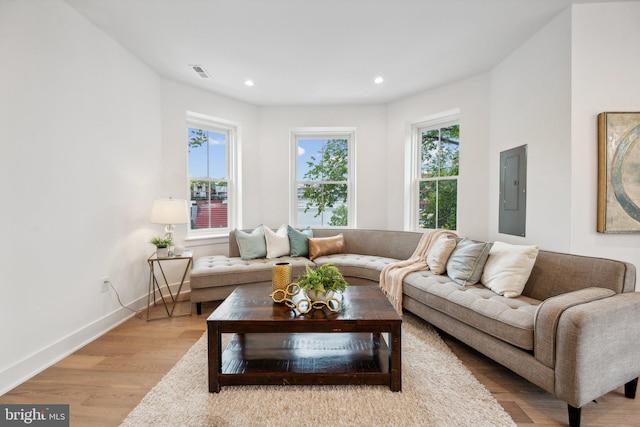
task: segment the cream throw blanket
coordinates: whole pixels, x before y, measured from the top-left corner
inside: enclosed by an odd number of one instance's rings
[[[427,257],[430,250],[438,239],[451,236],[456,237],[456,233],[446,230],[435,229],[426,231],[421,238],[413,254],[409,259],[393,263],[386,266],[381,273],[379,283],[382,290],[387,296],[390,301],[397,312],[402,316],[402,286],[404,277],[409,273],[422,270],[428,270]]]

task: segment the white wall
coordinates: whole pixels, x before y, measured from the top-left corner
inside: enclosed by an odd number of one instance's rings
[[[387,177],[385,136],[386,130],[386,109],[384,105],[357,105],[353,106],[338,106],[264,107],[260,108],[260,143],[256,151],[260,161],[259,173],[261,186],[261,200],[259,206],[245,206],[245,223],[249,228],[263,223],[271,227],[276,227],[280,224],[289,222],[290,178],[289,174],[290,152],[290,133],[292,129],[303,127],[354,127],[356,131],[356,161],[357,167],[356,185],[357,201],[356,224],[359,228],[386,228],[386,181]],[[245,182],[255,179],[247,170]]]
[[[271,227],[289,222],[289,190],[290,132],[292,128],[307,127],[355,127],[357,140],[356,157],[358,175],[356,179],[358,199],[358,214],[356,220],[359,227],[384,228],[386,224],[385,209],[386,189],[385,127],[386,109],[385,105],[272,107],[259,107],[162,78],[162,113],[163,167],[165,174],[162,187],[167,196],[188,198],[187,173],[187,157],[185,147],[185,129],[186,110],[236,122],[241,126],[242,185],[243,189],[241,227],[252,228],[263,223]],[[225,239],[185,240],[187,226],[177,226],[176,240],[195,250],[196,256],[213,253],[226,253],[227,245]]]
[[[240,127],[240,152],[242,167],[242,203],[244,215],[240,226],[246,225],[248,221],[246,217],[249,213],[260,216],[262,210],[260,202],[264,184],[257,172],[261,169],[260,146],[258,135],[258,107],[167,79],[162,79],[162,167],[165,172],[163,178],[161,187],[165,197],[189,199],[187,162],[188,154],[186,147],[186,112],[190,111],[237,123]],[[213,254],[226,254],[228,248],[226,236],[221,239],[200,239],[185,241],[187,225],[177,225],[175,235],[176,243],[193,249],[195,257]]]
[[[602,234],[596,232],[597,192],[597,114],[602,112],[625,111],[640,111],[640,18],[640,2],[631,2],[573,5],[572,35],[573,46],[572,55],[572,115],[571,120],[572,142],[571,211],[571,252],[614,258],[632,262],[640,269],[640,234]]]
[[[544,249],[625,260],[640,267],[640,234],[602,234],[596,232],[597,192],[597,114],[606,111],[640,111],[640,85],[636,72],[640,66],[640,27],[636,24],[640,13],[640,2],[629,2],[574,5],[562,13],[491,71],[491,174],[489,184],[491,201],[497,200],[499,177],[497,166],[500,151],[523,144],[528,144],[527,236],[522,238],[497,233],[497,203],[491,202],[489,230],[490,240],[500,240],[518,243],[537,244]]]
[[[571,199],[572,195],[571,178],[571,17],[570,10],[566,10],[553,20],[491,71],[491,99],[490,112],[491,140],[488,147],[489,163],[489,181],[484,183],[488,188],[489,240],[499,240],[517,244],[536,244],[547,250],[566,251],[570,250],[571,228]],[[521,237],[498,233],[499,182],[500,176],[499,164],[500,152],[515,147],[528,145],[526,236]]]
[[[113,292],[100,293],[101,276],[108,275],[125,305],[136,301],[146,290],[149,229],[148,218],[152,200],[160,193],[153,184],[160,179],[160,97],[159,78],[144,65],[65,4],[56,0],[0,2],[0,145],[0,193],[2,197],[2,244],[0,248],[1,293],[0,328],[0,394],[56,360],[96,337],[132,313],[119,307]]]
[[[148,270],[146,258],[152,251],[148,238],[161,233],[161,227],[147,222],[153,198],[170,196],[187,198],[185,112],[193,111],[241,123],[243,227],[252,227],[261,223],[275,226],[288,220],[288,193],[277,188],[288,187],[289,129],[307,126],[353,126],[357,128],[358,227],[402,229],[404,214],[404,148],[409,123],[451,109],[460,109],[461,137],[461,167],[459,185],[459,234],[480,239],[535,243],[546,249],[625,259],[640,265],[640,235],[603,235],[595,232],[597,164],[596,115],[603,111],[637,111],[640,97],[638,2],[576,5],[565,11],[490,72],[384,105],[317,107],[258,107],[160,78],[60,0],[0,1],[0,147],[0,174],[5,243],[0,250],[2,306],[0,313],[0,394],[131,315],[119,307],[112,291],[100,294],[100,277],[108,275],[125,303],[140,307],[144,301]],[[524,144],[529,146],[527,234],[526,238],[498,234],[499,151]],[[184,241],[200,255],[226,252],[226,240]],[[186,227],[178,227],[177,240],[185,238]]]
[[[405,140],[410,129],[410,123],[432,115],[455,109],[460,109],[460,172],[458,184],[458,235],[481,239],[487,239],[487,224],[489,220],[489,190],[486,185],[489,174],[489,156],[487,148],[489,144],[489,74],[482,74],[477,76],[439,88],[423,92],[389,104],[387,117],[386,166],[388,176],[387,229],[403,230],[404,204],[404,155]]]

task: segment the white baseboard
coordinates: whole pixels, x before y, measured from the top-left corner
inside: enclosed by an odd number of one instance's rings
[[[120,307],[114,311],[57,341],[43,349],[26,357],[21,361],[7,368],[0,371],[0,395],[4,394],[49,367],[96,339],[135,315],[131,310]],[[127,305],[133,310],[138,312],[146,308],[147,300],[147,294]]]

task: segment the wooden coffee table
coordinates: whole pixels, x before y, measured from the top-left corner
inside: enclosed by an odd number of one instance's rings
[[[283,304],[272,302],[270,285],[248,285],[238,287],[207,319],[209,392],[219,392],[224,385],[289,385],[359,384],[372,385],[388,385],[392,391],[401,391],[401,319],[377,285],[349,286],[343,296],[342,309],[336,313],[326,308],[313,310],[301,316]],[[226,350],[222,350],[222,334],[234,334]],[[383,333],[388,335],[385,343]]]

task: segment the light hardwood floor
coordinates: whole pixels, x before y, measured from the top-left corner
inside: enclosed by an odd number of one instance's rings
[[[185,316],[147,322],[140,317],[134,317],[1,397],[0,403],[39,404],[70,404],[71,426],[117,426],[157,382],[167,373],[206,330],[206,318],[216,308],[217,303],[204,303],[202,315]],[[445,342],[520,426],[556,426],[567,425],[566,404],[451,337],[443,335]],[[626,399],[621,388],[585,406],[582,411],[582,426],[640,426],[640,399]]]

